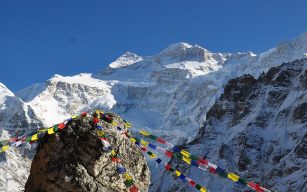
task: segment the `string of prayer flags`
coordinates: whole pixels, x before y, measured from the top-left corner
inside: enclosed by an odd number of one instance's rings
[[[211,163],[207,160],[203,158],[200,158],[194,155],[191,155],[188,151],[184,150],[182,150],[177,146],[175,146],[170,143],[166,141],[164,142],[160,142],[158,143],[169,145],[167,146],[172,146],[172,150],[174,153],[173,155],[165,150],[165,155],[170,158],[175,157],[179,159],[181,159],[186,163],[194,166],[206,171],[209,171],[210,173],[217,174],[222,177],[227,178],[234,182],[239,183],[242,185],[247,186],[254,190],[255,191],[260,192],[264,191],[266,192],[270,192],[272,191],[252,182],[249,182],[245,179],[231,172],[229,172]],[[145,136],[149,138],[158,142],[158,137],[151,134],[150,132],[141,130],[140,133]],[[149,142],[148,147],[150,144]],[[160,138],[159,141],[161,141]],[[191,160],[196,160],[194,161]]]
[[[165,169],[170,172],[175,172],[173,173],[183,181],[188,181],[191,186],[196,188],[197,189],[202,192],[208,192],[207,189],[202,186],[198,184],[196,184],[196,182],[186,176],[180,172],[180,171],[173,168],[171,166],[169,163],[165,163]],[[156,155],[150,151],[147,152],[148,155],[152,155],[152,154],[156,156],[157,159],[154,161],[159,162],[158,164],[160,164],[162,162],[161,158],[160,158]]]
[[[123,165],[122,167],[121,161],[117,156],[117,154],[114,149],[110,146],[110,144],[105,136],[106,136],[103,130],[101,125],[98,124],[101,123],[99,119],[104,116],[103,112],[96,110],[96,112],[94,115],[94,120],[95,118],[98,120],[94,121],[94,125],[95,123],[97,130],[98,128],[97,134],[100,139],[101,139],[103,145],[104,150],[111,151],[111,161],[117,163],[117,166],[116,171],[120,174],[124,174],[125,179],[124,183],[127,189],[128,188],[129,188],[129,192],[137,192],[139,191],[137,187],[134,184],[134,182],[132,178],[127,172],[126,168]],[[121,131],[122,129],[116,125],[118,124],[112,120],[112,125],[117,127],[117,130]],[[138,143],[137,139],[135,139],[131,138],[131,141],[136,144]],[[127,135],[126,135],[127,137],[129,136]]]

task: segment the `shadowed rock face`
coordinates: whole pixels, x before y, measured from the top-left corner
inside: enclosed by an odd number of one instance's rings
[[[225,87],[223,93],[220,98],[207,113],[207,119],[194,140],[186,145],[188,151],[197,156],[205,156],[211,162],[222,168],[233,172],[243,177],[253,181],[261,183],[265,187],[279,191],[289,191],[293,192],[302,191],[307,191],[307,160],[307,144],[307,99],[306,82],[307,59],[303,59],[272,68],[266,73],[264,73],[257,79],[249,75],[246,75],[230,80]],[[213,191],[225,192],[232,191],[250,191],[247,187],[241,186],[234,183],[227,179],[208,173],[174,160],[172,165],[182,171],[183,174],[187,175],[196,180],[204,186]],[[159,183],[153,183],[153,187],[164,185],[169,187],[164,191],[194,191],[191,187],[179,182],[169,175],[163,174],[163,180]]]
[[[104,152],[102,143],[97,135],[97,131],[88,117],[77,119],[67,123],[66,128],[61,131],[57,134],[49,135],[45,135],[39,143],[36,154],[32,163],[30,175],[27,181],[25,188],[25,192],[42,191],[94,191],[126,191],[123,175],[118,174],[116,170],[116,163],[111,161],[110,153]],[[111,130],[109,126],[105,132],[113,149],[117,150],[122,164],[133,178],[135,185],[142,191],[147,191],[150,179],[150,173],[145,159],[139,149],[131,143],[129,139],[113,129]]]

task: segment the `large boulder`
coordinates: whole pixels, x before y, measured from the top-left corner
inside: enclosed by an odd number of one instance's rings
[[[56,134],[50,135],[46,134],[41,140],[38,146],[36,154],[32,163],[30,174],[25,187],[25,192],[42,191],[50,191],[55,192],[72,191],[76,192],[80,191],[106,191],[110,192],[117,191],[125,191],[129,190],[124,183],[125,179],[124,174],[118,174],[117,169],[118,163],[111,160],[111,151],[105,150],[104,146],[97,134],[97,127],[93,122],[93,118],[87,116],[77,118],[68,122],[65,128]],[[150,172],[147,163],[140,150],[123,134],[115,129],[117,128],[106,122],[102,124],[106,138],[109,140],[112,147],[117,153],[122,165],[133,179],[135,185],[141,191],[147,191],[150,183]],[[124,129],[123,122],[118,122],[120,126]],[[114,118],[118,120],[121,118]]]

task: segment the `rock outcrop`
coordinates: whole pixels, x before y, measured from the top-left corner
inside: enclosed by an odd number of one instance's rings
[[[38,146],[36,154],[32,163],[30,175],[27,181],[25,188],[26,192],[41,191],[64,192],[73,191],[83,192],[88,191],[93,192],[100,191],[104,192],[127,191],[126,187],[124,183],[125,179],[123,174],[118,174],[116,162],[111,161],[110,152],[104,151],[102,143],[97,134],[97,129],[90,117],[82,117],[72,120],[67,123],[65,128],[56,134],[50,135],[45,135],[41,140]],[[150,179],[150,174],[147,163],[140,150],[124,135],[116,130],[111,124],[104,123],[104,132],[112,147],[119,155],[122,164],[133,178],[134,184],[138,187],[140,191],[147,191]]]

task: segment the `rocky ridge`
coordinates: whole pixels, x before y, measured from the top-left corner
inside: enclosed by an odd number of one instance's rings
[[[79,118],[69,121],[64,129],[57,134],[50,135],[46,134],[40,141],[38,145],[36,154],[33,159],[30,174],[25,187],[25,192],[40,191],[50,191],[54,192],[71,191],[89,192],[108,191],[108,192],[127,191],[125,184],[125,177],[117,172],[117,163],[111,160],[111,156],[110,151],[105,151],[104,147],[100,139],[98,138],[96,125],[94,125],[92,118],[86,117],[79,117]],[[140,191],[147,191],[150,180],[150,172],[147,163],[140,150],[125,136],[108,123],[102,123],[104,133],[109,141],[112,147],[118,155],[117,157],[121,160],[121,164],[125,167],[127,172],[133,177],[134,184],[138,187]]]

